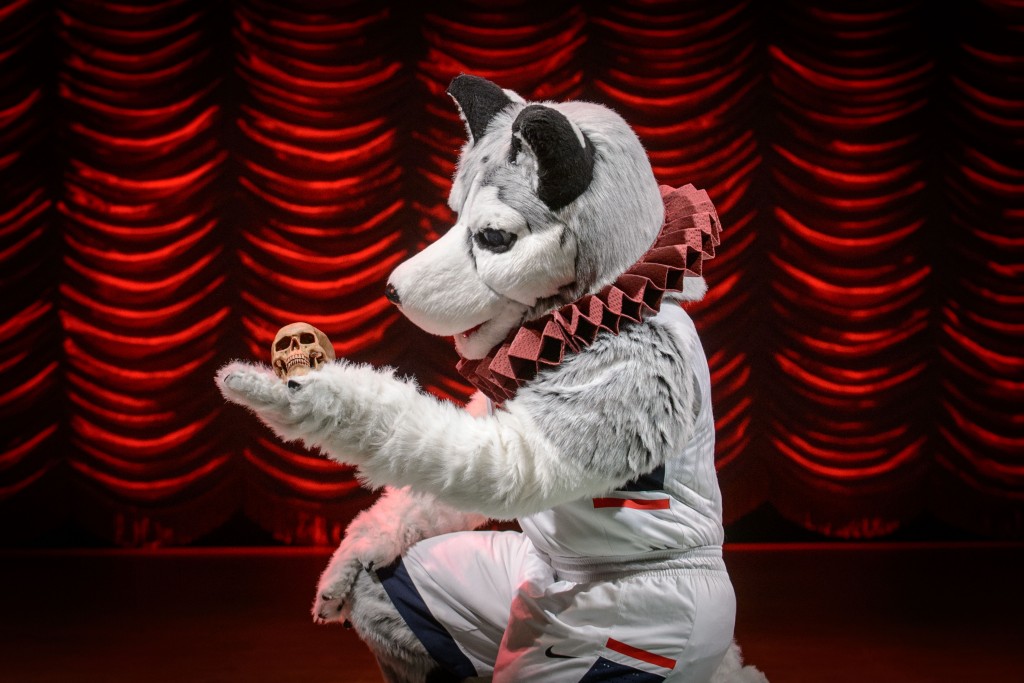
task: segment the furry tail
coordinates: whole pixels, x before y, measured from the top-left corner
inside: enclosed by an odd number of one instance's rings
[[[741,650],[734,641],[712,678],[710,683],[768,683],[767,677],[755,667],[750,665],[744,667]]]

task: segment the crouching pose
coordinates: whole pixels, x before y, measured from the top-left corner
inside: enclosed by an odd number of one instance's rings
[[[484,79],[460,75],[449,87],[469,131],[448,202],[460,219],[442,238],[392,272],[386,294],[414,323],[433,334],[455,336],[461,371],[479,390],[466,411],[433,397],[390,372],[339,360],[286,383],[265,367],[233,362],[220,371],[217,382],[226,398],[248,407],[285,440],[298,440],[356,468],[366,483],[388,487],[376,505],[355,518],[320,582],[313,615],[321,621],[349,621],[373,651],[388,681],[444,681],[482,678],[497,681],[764,681],[754,667],[743,667],[732,639],[736,600],[722,557],[721,498],[714,468],[714,427],[708,366],[693,324],[677,301],[702,297],[701,262],[714,254],[720,225],[704,191],[658,187],[639,139],[619,116],[603,106],[579,102],[532,104]],[[523,532],[472,531],[489,518],[518,520]]]

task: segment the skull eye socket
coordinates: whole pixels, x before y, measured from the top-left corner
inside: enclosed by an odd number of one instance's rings
[[[276,342],[275,346],[275,350],[280,351],[284,351],[289,347],[291,339],[290,337],[284,337]]]
[[[299,337],[300,343],[305,344],[314,344],[316,340],[315,341],[315,337],[312,333],[306,332],[300,334]]]

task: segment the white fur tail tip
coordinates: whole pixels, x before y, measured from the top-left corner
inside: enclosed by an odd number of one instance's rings
[[[730,647],[720,665],[711,679],[711,683],[768,683],[767,677],[754,666],[744,666],[739,646],[734,642]]]
[[[684,301],[699,301],[703,299],[708,289],[706,281],[703,277],[686,277],[684,280],[684,287],[681,293],[677,294],[678,299]]]

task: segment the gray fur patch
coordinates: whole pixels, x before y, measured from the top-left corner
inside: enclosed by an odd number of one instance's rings
[[[470,231],[466,231],[466,248],[469,258],[473,265],[474,270],[477,270],[478,268],[476,257],[473,247],[473,233]]]
[[[373,574],[365,571],[360,573],[353,588],[350,620],[362,640],[369,646],[389,681],[413,683],[427,680],[428,674],[438,668],[437,662],[432,658],[395,608],[380,582]]]
[[[531,227],[531,232],[535,229],[548,229],[553,223],[553,215],[544,203],[539,199],[526,178],[506,167],[494,169],[490,176],[488,184],[498,187],[498,197],[501,201],[520,213]]]
[[[461,211],[471,184],[478,178],[482,185],[498,187],[500,200],[520,213],[536,233],[558,225],[577,245],[575,282],[571,290],[549,301],[547,309],[535,306],[526,318],[539,317],[555,306],[601,290],[643,255],[656,236],[663,220],[663,203],[646,154],[636,135],[619,115],[603,106],[584,102],[543,102],[545,106],[558,110],[579,128],[593,147],[594,161],[593,178],[585,191],[570,204],[553,212],[539,198],[535,187],[537,170],[530,155],[521,153],[517,164],[507,163],[513,121],[524,106],[511,104],[496,115],[483,138],[463,148],[449,198],[449,206],[457,212]]]
[[[693,432],[700,405],[695,389],[695,372],[682,360],[692,355],[679,346],[681,341],[660,321],[653,319],[643,324],[630,324],[617,334],[603,334],[584,352],[571,356],[560,366],[543,372],[518,392],[515,403],[526,408],[537,425],[565,459],[576,462],[589,470],[625,483],[638,475],[647,473],[681,452]]]

